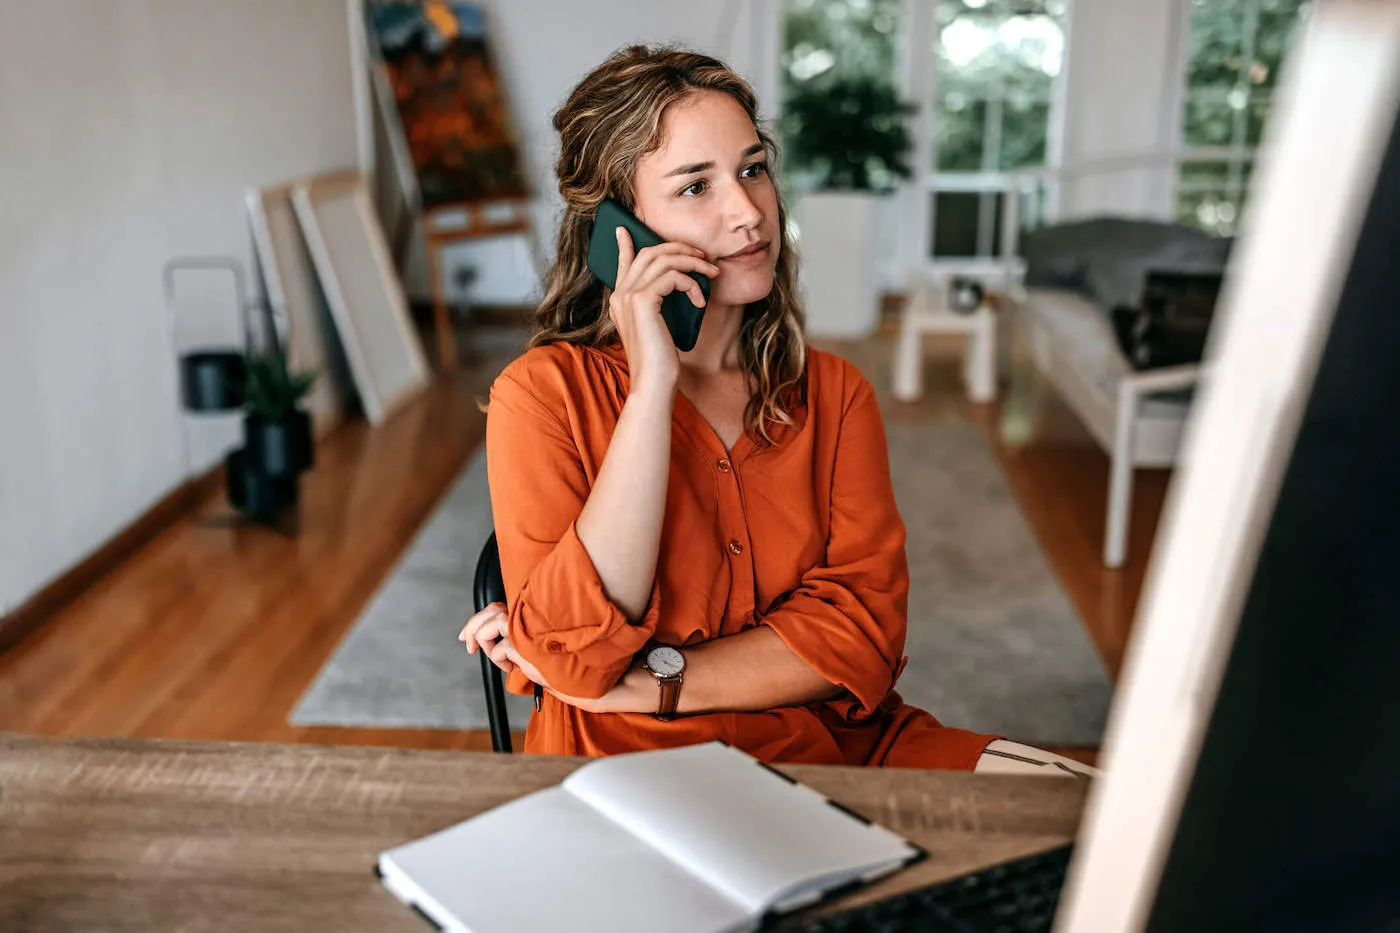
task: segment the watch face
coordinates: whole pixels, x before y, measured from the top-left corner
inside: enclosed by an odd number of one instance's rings
[[[682,672],[685,666],[684,657],[677,649],[667,646],[661,646],[653,649],[647,654],[647,665],[650,670],[662,676],[673,676]]]

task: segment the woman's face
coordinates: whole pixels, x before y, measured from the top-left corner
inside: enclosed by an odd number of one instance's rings
[[[712,282],[711,302],[741,305],[764,298],[772,291],[775,269],[781,245],[776,191],[767,170],[767,158],[752,122],[738,102],[723,92],[703,91],[669,108],[663,116],[664,146],[643,158],[637,168],[634,186],[636,216],[665,240],[682,242],[700,248],[722,271]]]

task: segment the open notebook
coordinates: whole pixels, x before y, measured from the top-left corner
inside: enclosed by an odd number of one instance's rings
[[[835,889],[875,879],[923,857],[922,850],[888,830],[871,823],[727,745],[715,743],[599,759],[574,771],[560,786],[530,794],[423,839],[383,852],[378,860],[381,880],[395,895],[445,929],[475,933],[530,933],[562,930],[697,933],[754,929],[764,917],[816,902]]]

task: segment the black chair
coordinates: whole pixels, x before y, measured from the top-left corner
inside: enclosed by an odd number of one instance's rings
[[[479,655],[493,750],[502,753],[511,753],[513,749],[505,700],[504,679],[501,671],[483,651]],[[493,532],[482,548],[475,571],[474,590],[474,611],[479,612],[492,602],[507,602],[500,564],[496,536]]]

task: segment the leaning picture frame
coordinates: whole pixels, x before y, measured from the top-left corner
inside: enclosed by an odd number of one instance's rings
[[[429,382],[429,370],[421,343],[413,327],[406,298],[362,175],[357,172],[338,172],[304,179],[293,186],[292,201],[314,266],[331,311],[366,418],[376,426],[388,419],[400,406],[421,392]]]
[[[317,435],[325,434],[341,422],[353,405],[352,386],[330,309],[317,280],[317,275],[292,202],[294,180],[278,185],[248,188],[245,197],[256,269],[274,320],[283,324],[276,335],[290,371],[311,373],[316,376],[305,402]]]

